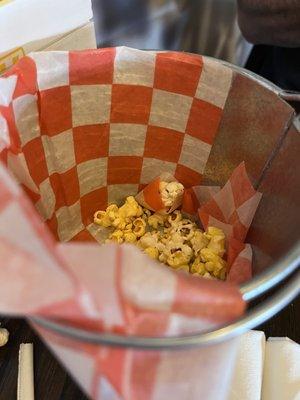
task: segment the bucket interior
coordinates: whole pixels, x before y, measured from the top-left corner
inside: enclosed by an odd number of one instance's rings
[[[99,239],[99,232],[93,223],[93,213],[113,202],[121,203],[126,196],[135,194],[161,172],[170,172],[186,187],[201,185],[224,185],[235,167],[244,160],[251,181],[263,196],[246,241],[254,246],[254,274],[260,272],[286,253],[295,244],[300,221],[299,204],[300,195],[299,186],[299,134],[290,126],[294,110],[268,87],[243,73],[208,58],[177,53],[159,53],[138,51],[125,48],[97,50],[93,52],[57,52],[33,54],[24,61],[27,65],[24,81],[27,73],[35,74],[37,86],[27,90],[12,102],[17,135],[16,146],[7,150],[5,156],[8,167],[22,186],[56,239],[62,241],[76,240],[85,241]],[[23,66],[19,64],[8,79]]]

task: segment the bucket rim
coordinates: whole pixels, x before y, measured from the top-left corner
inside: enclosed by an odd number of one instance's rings
[[[32,317],[28,320],[35,325],[75,341],[81,341],[93,344],[103,345],[116,347],[135,348],[146,350],[171,350],[203,346],[212,345],[231,339],[242,334],[248,330],[263,323],[272,317],[292,301],[296,296],[300,294],[300,243],[298,243],[290,252],[272,267],[260,274],[248,283],[241,286],[240,289],[244,300],[249,301],[264,293],[278,284],[298,269],[293,278],[286,284],[274,295],[253,308],[249,311],[241,318],[230,324],[212,331],[202,333],[178,336],[162,337],[151,337],[129,336],[107,333],[96,333],[86,330],[69,326],[46,318],[36,317]]]
[[[208,332],[180,336],[158,337],[125,336],[107,333],[95,333],[82,329],[73,327],[45,318],[35,316],[28,319],[32,324],[74,340],[87,342],[94,344],[141,349],[146,350],[166,350],[188,348],[196,346],[203,346],[216,344],[235,337],[260,324],[271,318],[293,300],[296,296],[300,294],[300,269],[295,275],[292,280],[288,283],[274,295],[250,310],[243,317],[232,323],[218,329]],[[300,240],[287,254],[264,271],[256,276],[248,282],[240,286],[240,289],[243,299],[248,302],[265,293],[269,290],[273,288],[292,274],[300,267]],[[294,108],[288,103],[290,94],[276,85],[264,78],[242,67],[208,56],[203,56],[222,64],[241,74],[263,86],[277,95],[285,103],[292,109]],[[296,101],[300,101],[300,94],[298,93],[291,95],[296,97]],[[152,50],[144,50],[159,53],[168,51]],[[197,54],[187,52],[186,54],[197,56]]]

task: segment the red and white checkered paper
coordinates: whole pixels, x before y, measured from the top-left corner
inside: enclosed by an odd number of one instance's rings
[[[234,320],[243,313],[245,306],[237,287],[229,283],[207,280],[173,272],[149,259],[134,247],[113,245],[101,246],[91,243],[58,244],[56,240],[85,242],[103,239],[103,230],[92,223],[93,211],[105,208],[108,203],[122,201],[126,195],[135,194],[163,171],[172,174],[188,188],[199,186],[220,121],[231,83],[232,70],[206,58],[178,53],[145,52],[122,47],[78,52],[56,52],[34,53],[24,58],[0,79],[0,272],[3,284],[0,293],[0,312],[27,316],[40,315],[61,320],[88,329],[129,335],[162,336],[203,331]],[[85,391],[94,399],[163,399],[168,392],[175,399],[224,399],[236,346],[233,342],[190,352],[151,352],[129,349],[114,349],[75,342],[39,329],[45,339],[58,355]]]
[[[252,276],[252,252],[250,244],[244,244],[244,241],[262,196],[260,192],[255,191],[247,175],[244,161],[234,170],[228,181],[221,190],[212,193],[211,198],[203,204],[200,201],[200,207],[198,210],[199,217],[204,227],[213,226],[221,228],[225,233],[227,241],[228,253],[227,251],[228,271],[227,280],[239,284],[249,280]]]

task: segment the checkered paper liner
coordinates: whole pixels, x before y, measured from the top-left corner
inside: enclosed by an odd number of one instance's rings
[[[208,226],[213,226],[221,228],[225,233],[227,239],[228,255],[227,253],[228,269],[227,280],[233,282],[240,284],[248,280],[252,277],[252,252],[250,244],[244,244],[245,239],[262,196],[262,193],[255,191],[246,173],[245,163],[243,162],[234,170],[228,181],[222,189],[213,194],[209,200],[200,206],[198,213],[204,228]]]
[[[145,52],[123,47],[79,52],[56,52],[34,53],[22,59],[0,79],[0,233],[1,273],[5,287],[0,294],[0,313],[54,317],[85,328],[128,334],[161,336],[203,331],[228,322],[242,315],[245,306],[237,289],[233,284],[205,280],[173,272],[155,263],[133,247],[112,245],[103,247],[90,243],[57,244],[52,235],[63,242],[102,240],[103,231],[92,224],[93,212],[112,202],[121,202],[127,194],[134,195],[163,171],[170,173],[188,189],[199,186],[219,125],[232,80],[232,70],[205,57],[173,53]],[[184,373],[177,377],[167,372],[175,358],[168,352],[156,352],[151,361],[151,375],[144,386],[140,375],[148,373],[142,366],[146,352],[94,348],[43,332],[44,338],[61,357],[67,367],[86,392],[95,399],[105,398],[126,399],[160,399],[170,385],[182,400],[198,398],[192,387],[200,387]],[[224,374],[215,374],[210,381],[200,379],[203,396],[208,399],[224,398],[229,377]],[[206,360],[210,360],[211,371],[228,360],[228,350],[234,345],[221,346],[217,358],[213,349],[205,350]],[[196,377],[205,376],[206,364],[192,364]],[[213,377],[218,384],[218,394],[214,390]],[[187,360],[187,353],[181,352],[180,359]],[[131,362],[137,356],[138,364]],[[114,397],[108,397],[109,389]],[[137,375],[137,364],[141,369]],[[105,354],[115,355],[107,358]]]

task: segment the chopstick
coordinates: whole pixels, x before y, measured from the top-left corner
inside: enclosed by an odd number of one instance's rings
[[[34,383],[33,360],[33,343],[27,343],[25,344],[20,344],[19,353],[18,379],[17,394],[17,400],[34,400]]]

